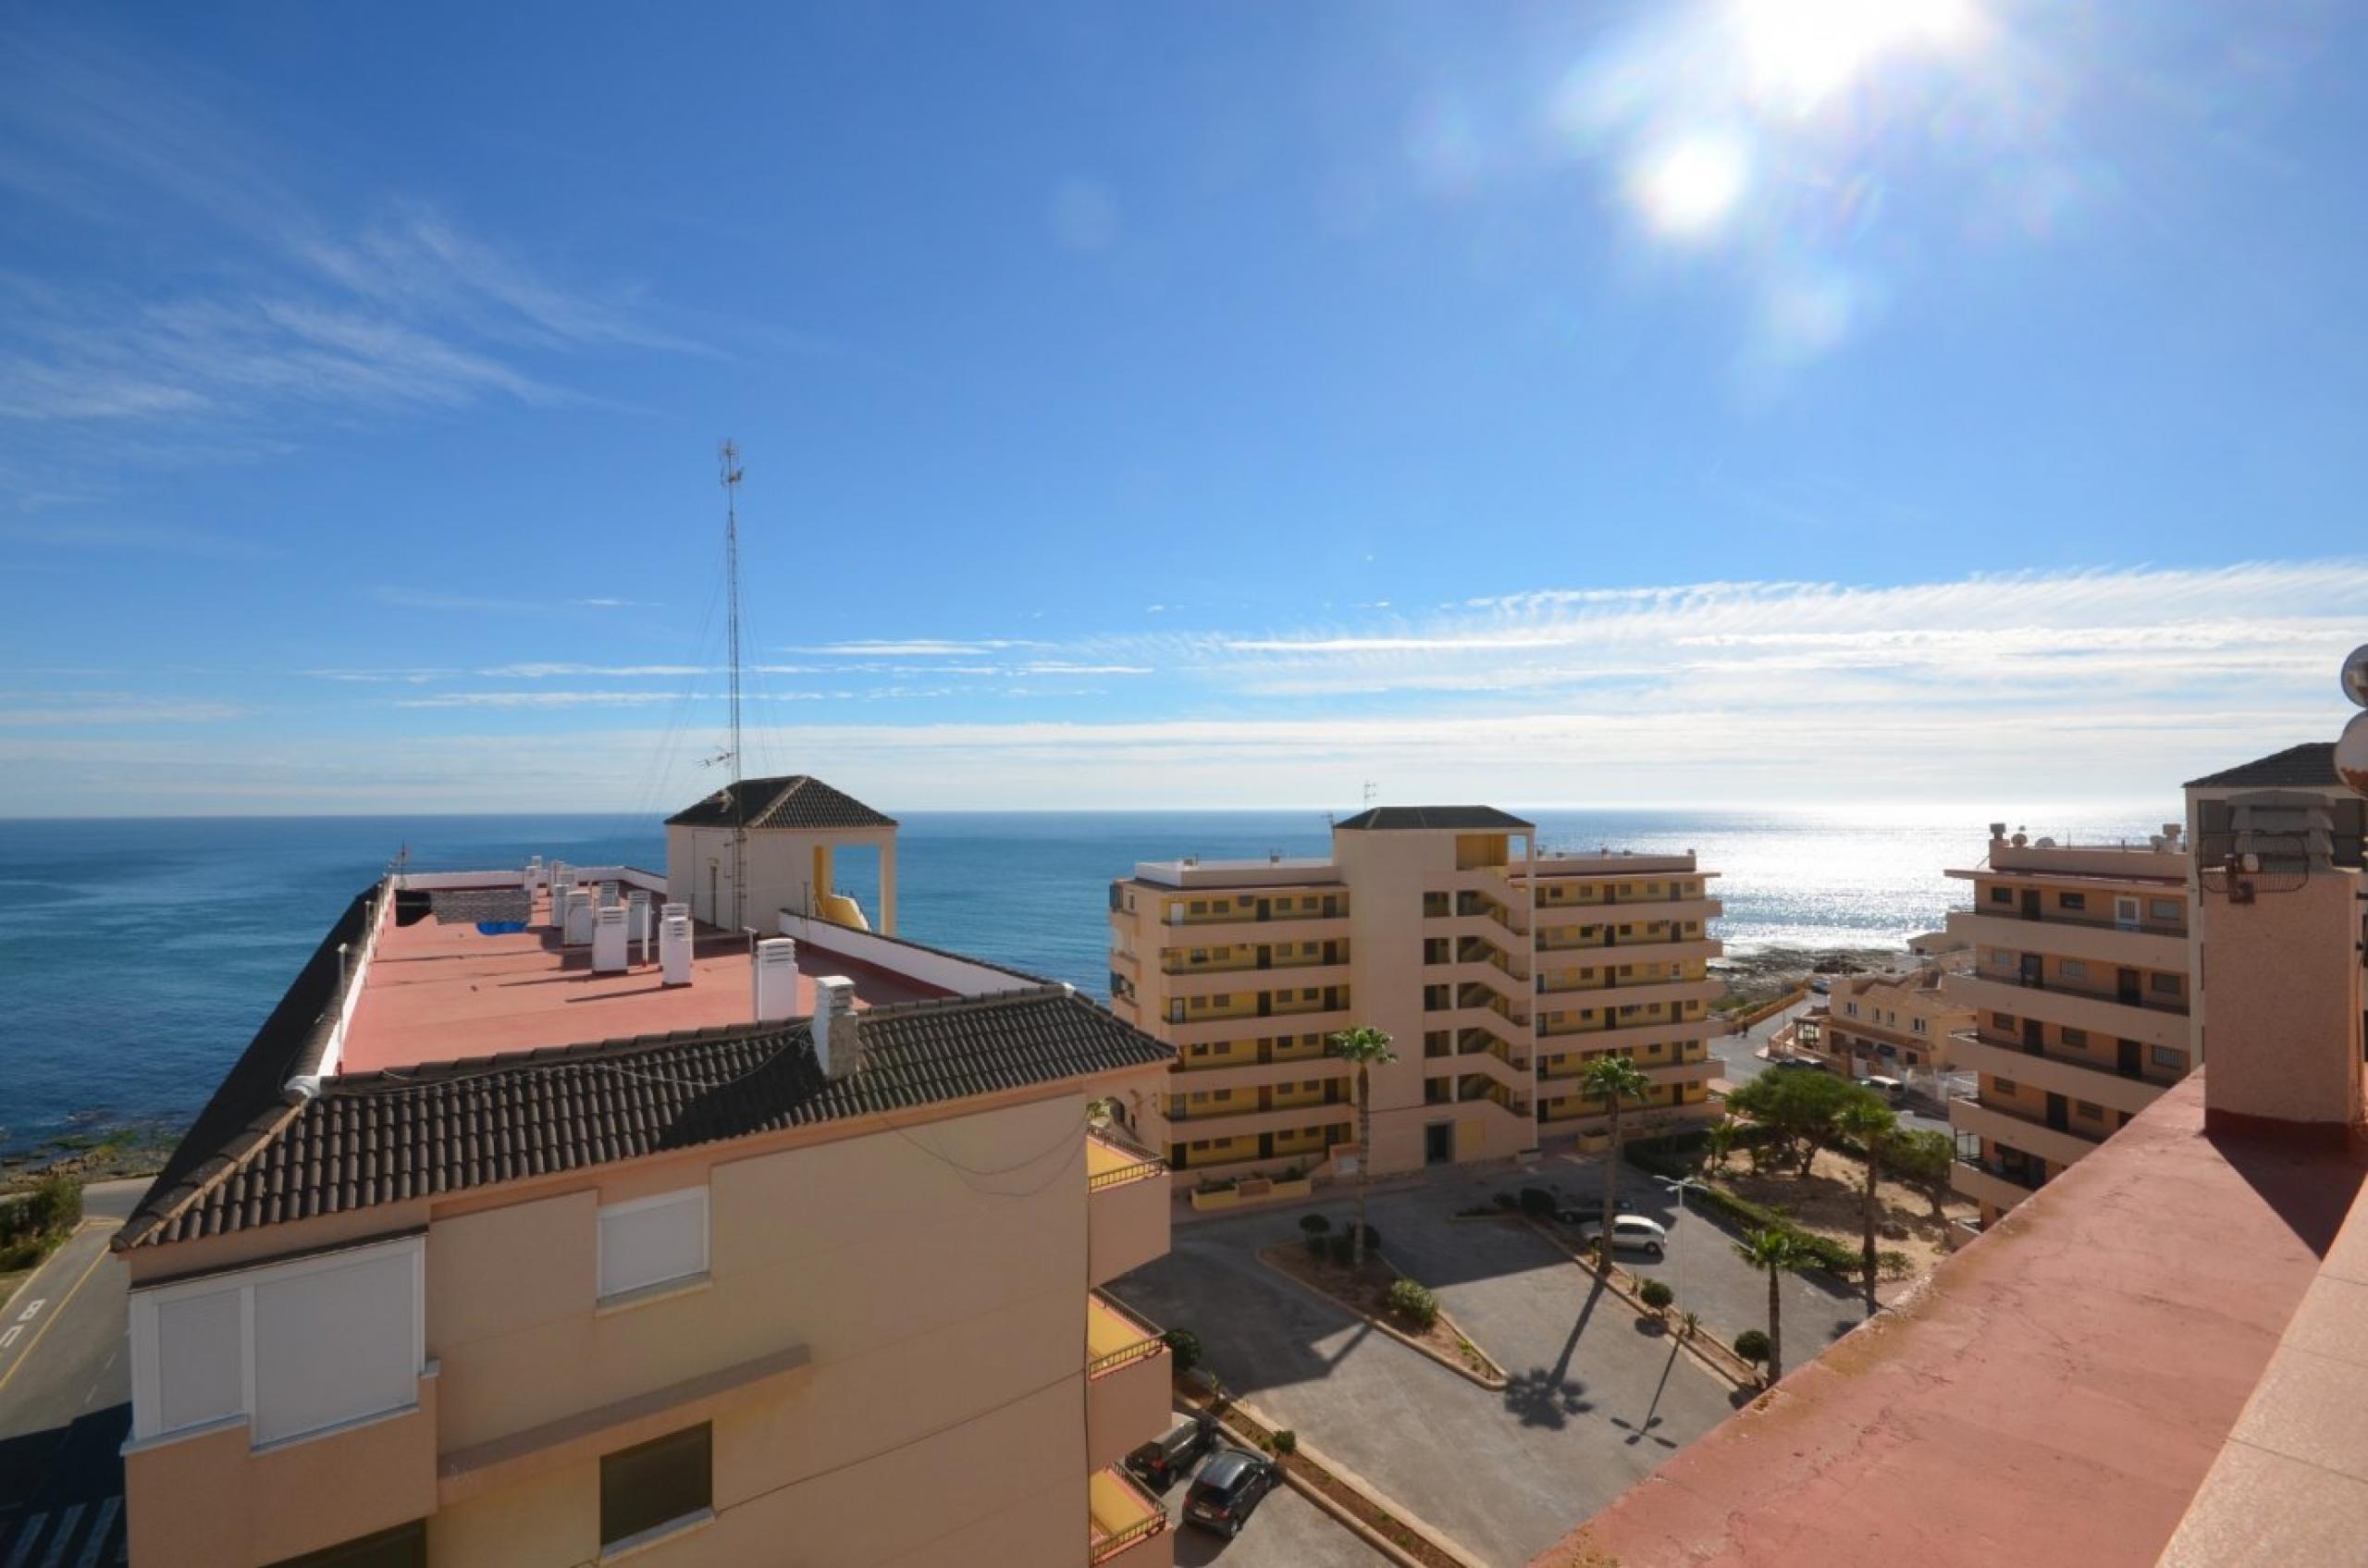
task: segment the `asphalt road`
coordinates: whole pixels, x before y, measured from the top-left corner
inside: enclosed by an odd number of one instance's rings
[[[1813,994],[1801,1003],[1755,1025],[1743,1034],[1714,1036],[1708,1043],[1709,1054],[1720,1061],[1724,1079],[1733,1086],[1745,1084],[1770,1068],[1770,1063],[1757,1054],[1766,1048],[1770,1036],[1784,1023],[1828,1001],[1828,997]],[[1945,1116],[1932,1116],[1914,1104],[1896,1106],[1903,1129],[1950,1131],[1950,1125]]]
[[[1180,1513],[1193,1477],[1187,1477],[1174,1483],[1164,1497],[1175,1538],[1175,1562],[1194,1567],[1214,1563],[1226,1568],[1387,1568],[1388,1560],[1367,1546],[1334,1518],[1289,1487],[1278,1488],[1259,1503],[1240,1536],[1230,1538],[1183,1523]],[[1213,1452],[1195,1464],[1193,1475],[1214,1456]]]
[[[147,1184],[137,1180],[92,1185],[84,1191],[85,1225],[18,1290],[0,1315],[0,1568],[94,1568],[125,1561],[120,1448],[130,1425],[130,1381],[125,1342],[126,1273],[106,1251],[113,1235]]]

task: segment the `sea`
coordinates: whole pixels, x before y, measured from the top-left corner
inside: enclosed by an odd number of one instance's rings
[[[18,1159],[128,1130],[168,1139],[192,1117],[349,900],[398,860],[420,870],[514,867],[535,853],[580,864],[663,865],[663,831],[654,816],[446,816],[0,821],[0,1158]],[[1142,859],[1323,855],[1330,839],[1325,815],[1300,810],[1199,812],[900,812],[899,933],[1067,981],[1092,995],[1106,996],[1106,885]],[[1942,869],[1979,861],[1987,833],[1980,813],[1847,810],[1534,810],[1541,849],[1696,850],[1726,909],[1714,931],[1733,950],[1894,948],[1967,900]],[[2143,839],[2165,820],[2156,809],[2089,809],[2015,825],[2072,843]],[[870,856],[842,852],[841,883],[873,909]]]

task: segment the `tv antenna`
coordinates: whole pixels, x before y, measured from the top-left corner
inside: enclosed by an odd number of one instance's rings
[[[742,669],[741,620],[736,500],[743,475],[736,442],[727,437],[718,447],[720,479],[726,497],[725,564],[727,588],[730,744],[728,750],[709,763],[730,760],[733,827],[734,927],[741,925],[745,895],[746,802],[743,796]]]
[[[1372,807],[1378,796],[1380,786],[1375,782],[1369,780],[1363,783],[1362,792],[1363,804],[1368,808]]]

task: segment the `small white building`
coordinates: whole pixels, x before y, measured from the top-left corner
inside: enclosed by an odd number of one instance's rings
[[[728,931],[752,926],[771,932],[782,910],[864,930],[873,929],[858,904],[833,885],[833,851],[843,846],[872,846],[879,856],[879,926],[883,934],[894,935],[896,922],[896,821],[817,779],[803,774],[746,780],[717,792],[666,820],[668,899],[688,905],[696,920]],[[734,833],[746,835],[740,859],[745,886],[735,885]]]

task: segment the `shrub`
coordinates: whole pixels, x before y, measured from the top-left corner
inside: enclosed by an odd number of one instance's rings
[[[1325,1242],[1328,1255],[1333,1263],[1344,1266],[1350,1265],[1353,1259],[1353,1238],[1344,1233],[1320,1239]]]
[[[1639,1294],[1645,1305],[1657,1311],[1668,1308],[1674,1301],[1674,1290],[1666,1281],[1657,1278],[1646,1278],[1641,1283]]]
[[[1767,1334],[1760,1329],[1747,1329],[1737,1336],[1733,1342],[1733,1349],[1738,1355],[1755,1366],[1764,1363],[1769,1356],[1770,1346]]]
[[[1381,1245],[1381,1239],[1376,1229],[1369,1224],[1363,1228],[1364,1247],[1369,1255],[1378,1251]]]
[[[1690,1340],[1698,1333],[1700,1327],[1699,1314],[1692,1311],[1688,1311],[1681,1315],[1680,1325],[1682,1337]]]
[[[73,1228],[82,1217],[81,1184],[70,1177],[53,1174],[43,1178],[23,1194],[0,1204],[0,1243],[38,1242]]]
[[[1296,1451],[1296,1430],[1285,1428],[1275,1431],[1272,1436],[1272,1446],[1275,1452],[1281,1455],[1288,1455]]]
[[[1886,1250],[1878,1253],[1878,1269],[1882,1278],[1894,1280],[1908,1278],[1912,1271],[1912,1262],[1905,1252]]]
[[[1331,1227],[1329,1220],[1320,1214],[1309,1214],[1301,1216],[1299,1222],[1299,1228],[1311,1236],[1319,1236],[1330,1230]]]
[[[1510,1213],[1520,1208],[1520,1203],[1515,1193],[1501,1190],[1493,1195],[1493,1202],[1497,1209]]]
[[[1388,1293],[1387,1303],[1391,1312],[1417,1328],[1427,1329],[1437,1323],[1439,1314],[1437,1299],[1430,1290],[1412,1279],[1400,1278],[1391,1285]]]
[[[1200,1343],[1192,1332],[1183,1329],[1168,1329],[1162,1337],[1171,1354],[1173,1372],[1189,1374],[1202,1364],[1202,1354]]]
[[[1548,1219],[1552,1217],[1557,1206],[1555,1200],[1551,1192],[1544,1189],[1531,1187],[1521,1189],[1517,1201],[1523,1213],[1533,1219]]]

